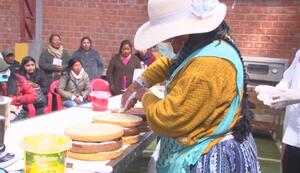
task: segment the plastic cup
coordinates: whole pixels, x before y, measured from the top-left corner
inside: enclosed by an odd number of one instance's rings
[[[71,148],[72,142],[70,138],[66,136],[64,136],[53,134],[38,134],[24,137],[21,142],[21,145],[24,150],[25,156],[24,155],[25,163],[25,172],[28,173],[63,173],[65,169],[65,161],[67,150]]]
[[[107,109],[108,103],[109,93],[104,91],[93,91],[90,93],[92,104],[92,110],[97,111],[106,111]]]
[[[12,100],[10,97],[2,96],[0,96],[0,114],[4,116],[5,120],[5,129],[6,129],[10,122],[9,115],[10,111],[10,107]]]

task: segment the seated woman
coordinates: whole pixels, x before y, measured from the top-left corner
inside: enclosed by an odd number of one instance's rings
[[[67,69],[67,73],[62,76],[59,81],[58,89],[58,93],[62,96],[62,98],[64,101],[64,106],[68,107],[72,107],[82,103],[86,102],[87,97],[90,92],[90,84],[88,74],[83,70],[81,60],[77,57],[70,59],[69,61]]]
[[[7,96],[11,98],[12,98],[11,109],[10,120],[14,121],[27,118],[28,116],[28,110],[27,105],[30,104],[35,103],[33,102],[37,99],[37,95],[36,93],[31,86],[24,77],[20,75],[15,73],[14,71],[9,69],[9,67],[4,60],[0,58],[0,96]]]
[[[19,73],[24,76],[35,90],[40,98],[39,98],[34,102],[34,106],[38,115],[39,115],[44,113],[44,107],[46,106],[47,102],[46,97],[43,96],[46,95],[47,95],[49,88],[50,85],[47,78],[46,77],[44,72],[36,67],[36,62],[34,58],[30,56],[27,56],[23,58],[20,66]]]

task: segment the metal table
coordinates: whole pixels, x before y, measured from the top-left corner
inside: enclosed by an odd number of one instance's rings
[[[145,133],[139,143],[138,143],[131,145],[127,148],[126,148],[121,156],[107,163],[106,165],[113,167],[113,173],[121,173],[127,168],[129,164],[142,154],[143,150],[155,140],[157,136],[151,131]]]

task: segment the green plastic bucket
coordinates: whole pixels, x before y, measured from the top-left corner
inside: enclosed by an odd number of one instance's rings
[[[69,137],[60,135],[52,134],[38,134],[24,137],[21,142],[21,145],[24,150],[25,156],[24,155],[25,163],[25,173],[63,173],[65,168],[65,164],[66,152],[70,149],[72,145],[72,141]]]

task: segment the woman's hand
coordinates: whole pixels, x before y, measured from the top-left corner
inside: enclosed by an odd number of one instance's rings
[[[130,95],[134,93],[137,89],[142,88],[142,86],[140,86],[135,80],[127,89],[123,94],[121,100],[121,107],[124,107]],[[136,101],[134,98],[133,101],[129,102],[131,103],[128,105],[133,107],[135,105]]]
[[[151,91],[147,88],[141,88],[137,89],[136,93],[136,97],[135,98],[139,101],[141,101],[143,97],[146,93],[151,93]]]
[[[34,88],[38,88],[40,86],[38,84],[34,83],[33,83],[30,85]]]
[[[63,66],[59,65],[56,65],[56,71],[61,72],[63,70]]]
[[[79,98],[80,97],[77,97],[73,100],[78,104],[82,103],[81,102]]]

